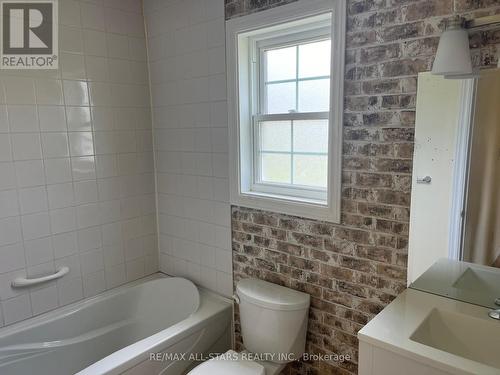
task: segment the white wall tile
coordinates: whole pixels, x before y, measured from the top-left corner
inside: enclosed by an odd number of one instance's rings
[[[70,158],[61,158],[57,159],[49,159],[44,161],[45,171],[46,180],[47,184],[54,184],[68,182],[72,181],[72,174],[71,163]]]
[[[45,186],[41,186],[39,187],[27,188],[19,190],[19,198],[20,210],[21,214],[27,214],[40,212],[48,210],[47,196],[47,192]]]
[[[14,271],[9,272],[0,274],[0,301],[12,298],[27,293],[27,291],[19,288],[12,288],[11,283],[13,279],[20,277],[26,277],[27,274],[25,269],[21,268]]]
[[[102,249],[97,249],[80,254],[80,260],[82,272],[83,275],[86,275],[94,273],[104,269],[104,262],[103,253]]]
[[[36,132],[39,130],[37,114],[36,106],[30,105],[8,105],[8,112],[10,127],[10,131],[15,133],[18,132]]]
[[[104,32],[93,30],[83,30],[83,40],[84,50],[86,54],[96,56],[107,56],[106,34]]]
[[[60,80],[39,79],[35,81],[36,99],[38,105],[63,105],[62,84]]]
[[[36,104],[35,95],[34,80],[30,78],[14,77],[7,76],[3,78],[3,83],[6,96],[4,101],[8,104]]]
[[[115,58],[127,59],[129,56],[129,45],[127,36],[118,34],[106,33],[108,49],[108,57]]]
[[[64,53],[64,52],[60,54],[60,64],[61,68],[62,78],[65,79],[86,80],[86,74],[84,56],[79,54],[73,53]]]
[[[81,25],[80,12],[80,4],[78,1],[70,0],[65,0],[60,7],[60,23],[64,25],[77,27]]]
[[[106,271],[106,284],[107,288],[112,288],[120,285],[126,282],[126,278],[125,265],[124,263],[113,266],[107,267],[105,273]]]
[[[26,241],[24,244],[27,266],[32,266],[49,262],[54,259],[54,253],[52,245],[52,240],[49,236],[45,238],[37,239],[38,240]]]
[[[63,183],[61,184],[47,185],[47,191],[49,208],[52,210],[57,209],[73,206],[75,202],[74,189],[72,183]]]
[[[85,56],[85,65],[86,69],[87,79],[93,81],[106,81],[108,78],[108,71],[107,60],[105,57],[93,56]]]
[[[72,173],[74,181],[78,181],[90,179],[96,179],[95,170],[95,160],[93,156],[88,156],[86,157],[72,157],[71,159]]]
[[[33,313],[35,315],[41,314],[48,311],[58,307],[58,291],[56,285],[52,285],[44,288],[34,290],[30,292],[31,301]]]
[[[93,137],[91,132],[69,132],[69,140],[70,152],[71,156],[89,156],[94,155]]]
[[[21,160],[40,159],[42,158],[41,149],[41,142],[39,133],[25,133],[21,134],[11,134],[11,140],[13,156],[13,160]]]
[[[9,127],[7,111],[7,106],[5,105],[0,105],[0,133],[8,133],[9,131]],[[0,96],[3,96],[3,93],[0,93]]]
[[[144,276],[145,274],[145,264],[144,259],[137,259],[126,263],[126,280],[128,281],[132,281],[140,278]]]
[[[0,190],[16,188],[16,172],[14,167],[14,163],[10,162],[0,162],[0,176],[3,178],[0,178]]]
[[[76,210],[73,206],[68,208],[58,209],[50,211],[50,219],[52,234],[58,234],[71,231],[76,230],[77,226],[76,221]]]
[[[105,274],[104,270],[103,270],[90,274],[85,275],[83,279],[83,285],[84,293],[85,297],[90,297],[102,292],[106,289]]]
[[[0,191],[0,218],[10,217],[11,216],[15,216],[19,214],[19,208],[17,194],[17,190],[8,190],[4,191]]]
[[[78,231],[78,242],[79,252],[83,252],[100,248],[102,247],[102,238],[101,231],[100,227],[93,227],[91,228],[83,229]]]
[[[81,6],[82,25],[84,28],[98,30],[103,31],[105,30],[104,17],[104,11],[103,7],[94,4],[86,3],[82,3]]]
[[[42,133],[41,135],[42,151],[44,158],[58,158],[69,157],[68,136],[66,132],[62,132],[60,133]]]
[[[45,179],[43,167],[43,164],[41,160],[31,160],[27,161],[18,161],[14,163],[15,170],[16,174],[17,184],[18,187],[28,187],[44,185],[45,183]]]
[[[32,315],[31,304],[29,294],[25,294],[20,296],[9,299],[2,302],[2,305],[4,321],[6,325],[14,323],[30,317]]]
[[[9,245],[0,247],[0,273],[8,272],[16,270],[25,267],[24,249],[22,244],[17,244]],[[6,224],[0,221],[0,231],[2,230],[2,226]],[[3,242],[8,242],[12,241],[12,239],[4,239]],[[19,239],[20,236],[18,235],[15,240]]]
[[[81,29],[73,27],[61,26],[59,30],[60,40],[59,47],[60,45],[60,50],[66,52],[79,53],[83,52],[83,37]]]
[[[228,295],[232,292],[230,237],[230,218],[228,172],[227,106],[226,102],[224,8],[223,0],[216,0],[213,4],[198,0],[162,4],[147,0],[144,5],[148,40],[149,63],[155,132],[156,167],[160,237],[160,268],[165,272],[187,277],[200,284],[215,291]]]
[[[92,130],[91,122],[90,107],[83,107],[79,106],[75,107],[66,107],[67,126],[69,131],[73,131],[78,132],[80,131],[87,132]]]
[[[66,119],[65,114],[64,107],[58,106],[38,106],[38,110],[40,129],[42,132],[55,131],[64,131],[67,129],[66,124]]]
[[[72,255],[56,259],[54,263],[56,268],[59,268],[65,266],[69,268],[69,272],[64,276],[65,279],[78,278],[81,276],[81,267],[80,258],[78,254],[74,254]]]
[[[217,291],[222,294],[227,296],[231,296],[233,288],[232,275],[231,273],[221,272],[222,271],[217,271]],[[228,271],[231,272],[231,270]]]
[[[49,214],[44,212],[34,214],[24,215],[21,218],[23,237],[26,240],[35,239],[51,235],[50,229],[50,225]]]
[[[52,236],[52,239],[55,259],[63,258],[72,255],[76,254],[78,251],[77,236],[77,232],[68,232],[60,234]]]
[[[97,202],[98,200],[97,182],[94,180],[87,180],[89,181],[74,182],[75,200],[75,204],[83,204]]]
[[[67,279],[68,278],[63,278],[59,281],[57,283],[59,302],[61,306],[77,301],[83,298],[83,286],[82,279],[79,277],[73,278]]]
[[[89,104],[88,90],[87,83],[81,81],[77,81],[63,80],[64,97],[66,105],[75,106],[80,106],[78,105],[84,106]]]

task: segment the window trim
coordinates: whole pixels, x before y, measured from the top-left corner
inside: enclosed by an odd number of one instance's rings
[[[226,47],[228,90],[229,159],[230,200],[232,204],[334,222],[340,222],[343,100],[346,10],[346,0],[300,0],[295,2],[246,16],[228,20],[226,24]],[[292,196],[276,193],[275,186],[267,186],[266,191],[252,191],[254,164],[254,120],[260,118],[260,114],[252,118],[254,107],[259,96],[255,94],[254,84],[249,78],[255,67],[251,62],[251,39],[257,35],[267,37],[261,29],[272,31],[268,37],[271,42],[276,30],[283,30],[282,24],[291,22],[298,27],[304,26],[304,20],[313,17],[324,21],[327,13],[331,14],[331,33],[332,51],[330,83],[329,141],[328,148],[328,188],[325,202],[320,199],[298,197],[296,193]],[[290,119],[301,113],[266,115],[278,119]],[[312,113],[306,113],[308,120]]]

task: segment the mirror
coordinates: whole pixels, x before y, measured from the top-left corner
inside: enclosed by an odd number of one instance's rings
[[[495,301],[500,295],[500,69],[481,70],[479,78],[463,80],[450,80],[424,72],[419,75],[418,84],[410,227],[408,280],[410,287],[497,309]]]

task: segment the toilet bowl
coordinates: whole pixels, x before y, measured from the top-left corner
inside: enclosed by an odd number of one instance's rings
[[[194,368],[188,375],[218,375],[231,374],[254,375],[278,375],[287,363],[300,359],[305,349],[305,345],[310,298],[308,294],[296,291],[288,288],[264,281],[255,279],[243,279],[237,285],[235,299],[239,306],[241,330],[241,334],[246,351],[238,353],[231,350]]]

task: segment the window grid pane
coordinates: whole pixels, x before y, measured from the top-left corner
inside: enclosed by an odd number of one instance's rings
[[[291,184],[291,178],[292,170],[290,167],[292,156],[288,153],[265,153],[261,154],[261,180],[270,183]]]
[[[301,107],[304,109],[303,112],[314,112],[318,109],[328,111],[324,103],[318,106],[310,105],[300,106],[300,86],[301,82],[324,80],[330,81],[330,75],[324,75],[325,72],[319,71],[324,74],[315,76],[309,73],[300,78],[300,71],[301,49],[306,53],[316,46],[321,45],[328,45],[328,51],[324,52],[322,57],[326,59],[330,54],[329,45],[330,39],[320,41],[301,43],[295,45],[278,48],[265,51],[264,54],[266,61],[266,72],[261,72],[264,76],[263,80],[265,95],[265,113],[270,114],[297,112],[302,112]],[[275,70],[275,57],[288,51],[287,56],[291,58],[292,47],[295,52],[295,76],[293,79],[269,80],[268,77],[285,77],[278,72],[269,72],[269,65],[274,66],[270,69]],[[293,84],[295,88],[294,98],[289,85],[286,91],[282,91],[279,95],[275,85]],[[323,94],[322,102],[328,101],[329,97],[329,88],[328,92]],[[309,100],[314,102],[314,98],[307,98],[306,96],[305,101]],[[285,69],[290,73],[290,68]],[[264,103],[263,98],[261,98],[261,103]],[[294,100],[294,107],[291,106]],[[270,59],[270,54],[274,55]],[[309,61],[306,57],[305,62]],[[273,91],[270,90],[273,86]],[[287,86],[280,86],[284,88]]]
[[[326,188],[327,184],[327,155],[304,155],[294,154],[292,157],[294,167],[292,173],[292,177],[296,185],[321,188]]]
[[[326,188],[327,166],[328,153],[320,151],[316,152],[312,151],[295,151],[294,127],[298,126],[303,127],[309,122],[312,127],[317,126],[318,121],[314,120],[306,121],[302,120],[292,121],[270,122],[261,121],[257,124],[259,131],[258,157],[260,168],[260,175],[258,179],[263,182],[272,183],[284,184],[292,186],[305,186],[313,188]],[[289,134],[289,140],[280,140],[281,144],[285,144],[289,147],[290,151],[278,150],[271,150],[263,148],[264,144],[269,143],[265,136],[263,128],[271,126],[279,126],[284,124],[291,124]],[[325,148],[318,144],[319,149]],[[274,133],[267,131],[267,135]],[[310,169],[310,165],[317,167]]]
[[[330,75],[331,47],[331,40],[323,40],[321,41],[316,41],[302,44],[298,46],[300,58],[298,63],[302,64],[298,74],[300,78],[314,77],[320,75]]]
[[[291,80],[293,81],[297,75],[297,69],[295,57],[298,46],[294,44],[294,46],[283,47],[269,50],[265,52],[266,54],[266,63],[265,82],[277,82]]]

